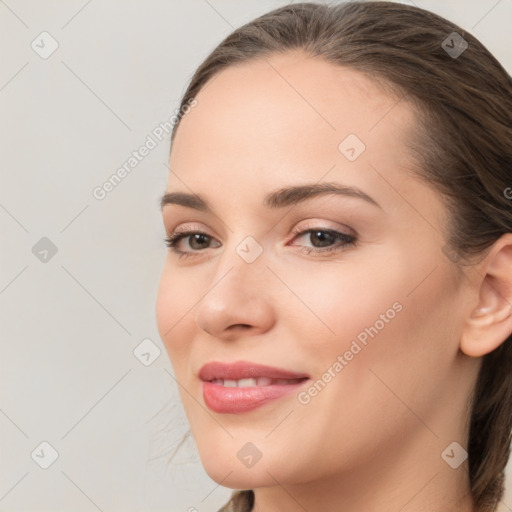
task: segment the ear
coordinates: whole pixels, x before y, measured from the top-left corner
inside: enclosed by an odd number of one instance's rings
[[[512,233],[506,233],[496,241],[483,261],[476,266],[476,278],[474,282],[477,294],[477,304],[473,305],[466,319],[461,339],[460,348],[465,354],[474,357],[480,357],[492,351],[501,345],[512,333]]]

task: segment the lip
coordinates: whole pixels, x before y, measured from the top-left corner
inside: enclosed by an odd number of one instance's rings
[[[201,368],[198,375],[202,382],[203,396],[206,406],[215,412],[236,414],[253,410],[296,391],[310,378],[307,374],[259,364],[241,361],[232,363],[210,362]],[[210,381],[217,380],[236,380],[261,377],[276,379],[296,380],[296,382],[284,384],[271,384],[264,386],[234,387],[225,387],[221,384]]]

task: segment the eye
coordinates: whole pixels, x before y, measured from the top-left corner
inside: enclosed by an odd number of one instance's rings
[[[294,240],[308,235],[311,242],[318,247],[311,247],[303,246],[300,250],[301,253],[323,255],[328,253],[341,251],[355,245],[356,241],[355,236],[327,228],[318,227],[305,230],[294,230],[293,233],[297,235]],[[173,232],[164,239],[166,246],[179,255],[180,259],[196,255],[205,249],[208,249],[211,241],[215,239],[207,234],[199,231],[187,230]],[[179,245],[182,240],[188,240],[189,250],[180,249]],[[219,243],[218,247],[222,244]]]
[[[325,254],[333,252],[338,252],[346,249],[356,244],[356,237],[352,235],[334,230],[320,227],[299,231],[300,230],[294,231],[297,235],[294,239],[300,238],[308,236],[311,243],[318,246],[311,247],[303,246],[300,251],[307,254]]]
[[[164,239],[166,246],[179,255],[180,258],[188,257],[194,255],[194,253],[202,250],[208,248],[208,243],[214,238],[202,232],[189,230],[191,231],[176,231]],[[193,251],[189,251],[178,249],[179,243],[182,239],[189,239],[189,246]]]

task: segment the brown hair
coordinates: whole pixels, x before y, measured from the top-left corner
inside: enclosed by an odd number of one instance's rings
[[[460,268],[487,249],[502,235],[512,231],[511,189],[512,185],[512,79],[502,66],[476,38],[448,20],[423,9],[391,2],[368,1],[331,5],[308,3],[291,4],[274,10],[237,29],[221,42],[197,69],[182,99],[181,107],[194,98],[210,79],[225,68],[256,58],[298,49],[337,65],[347,66],[364,73],[413,105],[418,118],[416,131],[408,142],[419,166],[414,172],[438,188],[445,200],[449,215],[445,253]],[[475,389],[468,404],[469,437],[468,444],[470,486],[476,512],[494,512],[504,492],[504,473],[510,453],[512,422],[512,335],[498,348],[484,356]],[[232,510],[247,510],[249,493],[236,493],[236,501],[247,505],[233,504]],[[171,144],[179,127],[177,122],[171,135]]]

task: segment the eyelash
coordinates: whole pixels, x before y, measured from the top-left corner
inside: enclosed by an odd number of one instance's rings
[[[296,230],[292,231],[296,236],[317,232],[328,233],[332,235],[337,239],[342,241],[342,245],[333,246],[326,248],[320,248],[302,247],[300,250],[301,253],[322,255],[329,253],[340,252],[356,245],[356,237],[332,229],[316,228],[311,228],[304,230]],[[211,239],[211,237],[205,233],[198,231],[191,230],[172,233],[164,239],[165,245],[178,255],[180,259],[198,255],[201,251],[182,251],[177,249],[177,245],[181,239],[197,234],[206,236]]]

